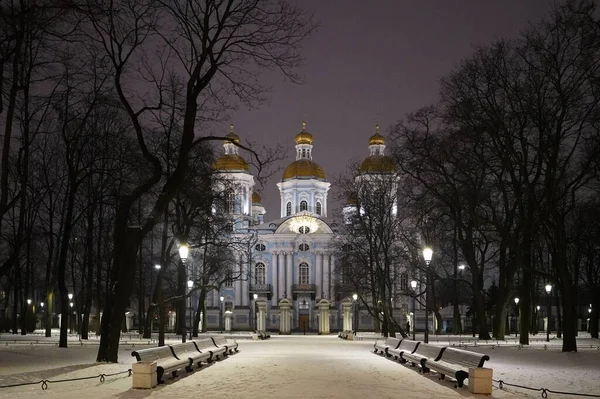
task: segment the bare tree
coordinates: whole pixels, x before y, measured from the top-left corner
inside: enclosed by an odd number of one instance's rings
[[[293,70],[302,60],[299,51],[300,44],[315,27],[299,8],[285,1],[257,0],[229,0],[224,2],[183,0],[166,2],[122,0],[108,3],[86,2],[78,8],[86,19],[82,32],[103,58],[110,62],[108,70],[116,93],[129,118],[141,152],[151,170],[138,184],[134,184],[119,198],[114,231],[114,246],[111,281],[102,322],[102,337],[97,360],[116,362],[121,323],[135,274],[134,263],[141,240],[154,227],[184,183],[191,149],[198,143],[215,139],[212,135],[199,134],[198,127],[207,132],[206,125],[197,123],[217,115],[239,100],[254,105],[263,91],[259,83],[260,72],[266,68],[276,68],[293,81],[298,80]],[[177,166],[166,176],[163,164],[147,145],[148,113],[168,109],[163,100],[168,78],[183,82],[185,90],[179,94],[178,111],[181,115],[181,136],[175,160]],[[161,187],[141,225],[135,228],[128,223],[135,203],[157,186]]]

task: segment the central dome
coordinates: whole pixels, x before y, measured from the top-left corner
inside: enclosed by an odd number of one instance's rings
[[[396,172],[396,166],[393,160],[388,157],[384,155],[371,155],[366,158],[360,165],[359,170],[361,173],[372,174],[390,174]]]
[[[246,161],[240,156],[236,154],[225,154],[218,158],[213,165],[213,169],[217,171],[249,171],[249,167]]]
[[[326,179],[325,178],[325,174],[321,166],[314,162],[308,159],[301,159],[293,162],[285,169],[282,180],[297,178],[304,179],[314,178],[322,180]]]

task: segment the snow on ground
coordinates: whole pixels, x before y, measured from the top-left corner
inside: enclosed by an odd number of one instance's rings
[[[424,398],[450,398],[473,397],[466,388],[456,389],[451,381],[439,381],[435,375],[424,375],[372,352],[374,336],[365,334],[360,341],[345,341],[333,336],[274,336],[266,341],[239,340],[240,352],[228,358],[176,379],[152,390],[132,390],[130,377],[125,374],[109,377],[102,384],[99,377],[75,382],[49,383],[48,390],[43,391],[40,384],[0,389],[0,398],[110,398],[169,398],[173,397],[238,398],[262,397],[269,398]],[[561,353],[557,342],[546,351],[542,342],[520,349],[512,342],[502,342],[500,348],[487,345],[471,346],[467,349],[488,354],[492,360],[485,365],[494,369],[494,379],[516,384],[555,390],[600,395],[600,351],[596,350],[599,340],[581,339],[581,347],[588,346],[577,353]],[[5,345],[5,340],[13,337],[4,335],[0,339],[0,385],[45,379],[52,380],[96,376],[124,371],[132,366],[131,350],[146,347],[148,343],[131,339],[121,345],[118,364],[94,364],[98,344],[93,342],[80,345],[74,340],[68,349],[60,348],[42,338],[32,346],[27,343]],[[492,398],[514,398],[541,397],[540,392],[519,390],[505,386],[506,390],[494,389]],[[466,338],[448,337],[444,344],[468,343]],[[574,397],[550,393],[549,399]]]

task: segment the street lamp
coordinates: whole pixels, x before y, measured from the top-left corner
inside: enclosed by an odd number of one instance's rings
[[[159,324],[159,337],[158,345],[159,347],[164,346],[164,330],[165,322],[164,307],[162,287],[162,280],[160,271],[161,269],[161,265],[156,263],[154,267],[157,272],[157,285],[156,289],[158,298]]]
[[[69,333],[72,334],[72,324],[71,320],[72,316],[72,310],[74,305],[73,302],[70,302],[70,307],[71,311],[70,311],[68,320],[69,328]],[[72,294],[70,294],[69,295],[72,299]]]
[[[550,294],[552,290],[552,285],[548,283],[545,287],[545,290],[547,294],[547,335],[546,342],[550,342],[550,325],[551,311]]]
[[[45,329],[45,325],[44,308],[44,302],[41,302],[40,304],[42,316],[41,314],[41,328],[44,329]]]
[[[189,252],[189,247],[185,244],[181,244],[178,249],[181,260],[185,263],[186,259],[187,260]]]
[[[358,327],[358,304],[357,299],[358,301],[358,296],[355,292],[352,296],[353,301],[354,313],[353,324],[355,325],[353,326],[352,327],[354,331],[354,335],[356,335]]]
[[[251,327],[255,330],[257,329],[255,328],[257,324],[256,319],[257,315],[256,306],[256,302],[258,298],[258,294],[256,293],[253,294],[254,303],[252,308],[251,309],[251,321],[252,325]],[[252,312],[252,311],[254,311],[253,315]]]
[[[427,268],[425,274],[425,316],[426,314],[425,321],[424,343],[428,343],[429,336],[428,303],[429,302],[428,293],[429,288],[428,279],[429,268]],[[429,266],[432,259],[433,250],[428,247],[423,248],[423,255],[426,266]]]
[[[192,298],[191,291],[193,287],[194,283],[192,280],[188,280],[187,283],[188,288],[190,292],[189,293],[189,298],[190,318],[190,322],[189,339],[192,340],[193,320],[192,302]]]
[[[518,304],[519,304],[520,299],[517,297],[515,297],[514,300],[516,307],[516,329],[515,336],[518,336],[519,330],[519,318],[520,312]]]
[[[220,325],[221,333],[223,333],[223,316],[224,296],[220,296]]]
[[[415,339],[416,331],[415,333],[416,327],[416,295],[417,281],[413,279],[410,283],[410,285],[412,289],[412,300],[413,298],[412,305],[413,310],[412,325],[412,335],[413,341],[417,339]]]

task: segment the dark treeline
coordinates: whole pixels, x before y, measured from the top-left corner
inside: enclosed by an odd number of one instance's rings
[[[141,316],[147,313],[146,334],[160,302],[172,309],[184,309],[189,268],[177,257],[177,246],[190,245],[190,257],[199,259],[207,265],[194,275],[194,290],[201,291],[200,300],[240,269],[241,258],[231,259],[224,255],[230,248],[247,248],[248,242],[236,242],[224,232],[229,223],[213,212],[229,188],[212,170],[213,153],[225,139],[221,123],[237,105],[256,106],[264,99],[265,90],[260,81],[262,70],[276,70],[293,82],[301,82],[294,70],[302,63],[301,44],[314,28],[311,17],[289,2],[269,0],[187,1],[124,0],[118,1],[76,1],[12,0],[0,4],[0,112],[2,135],[0,190],[0,301],[6,311],[0,317],[0,329],[24,333],[35,328],[35,314],[40,315],[48,336],[53,325],[52,314],[61,315],[60,347],[67,347],[67,327],[75,325],[84,340],[91,329],[102,335],[97,360],[117,362],[119,336],[129,309]],[[249,153],[259,177],[275,153],[238,143]],[[178,330],[185,328],[185,320],[178,320]],[[164,328],[164,306],[160,311]],[[130,309],[135,300],[139,309]]]

